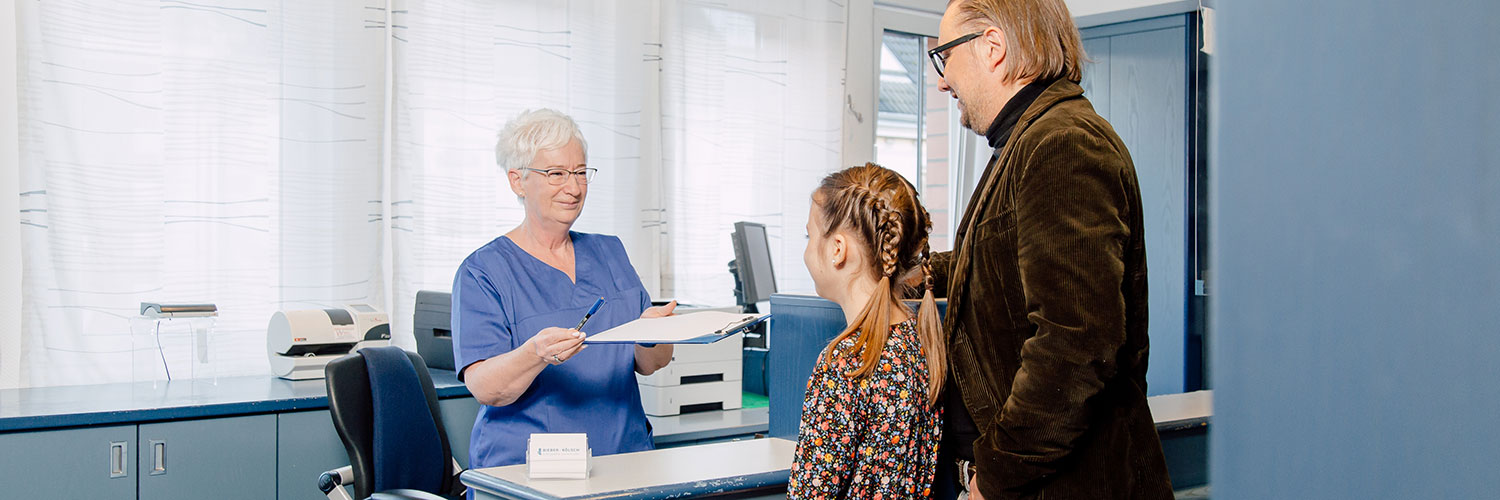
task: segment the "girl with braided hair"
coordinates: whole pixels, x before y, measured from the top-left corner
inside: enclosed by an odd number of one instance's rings
[[[928,498],[936,467],[941,418],[938,396],[946,376],[946,351],[933,293],[928,244],[931,222],[912,185],[895,172],[873,163],[838,171],[826,177],[812,195],[804,258],[819,295],[841,305],[849,324],[821,354],[809,382],[801,417],[800,433],[787,491],[791,498]],[[920,284],[924,292],[915,312],[901,301],[914,293],[912,284]]]

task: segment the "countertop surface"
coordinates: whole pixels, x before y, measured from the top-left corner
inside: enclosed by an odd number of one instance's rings
[[[461,476],[462,482],[471,488],[512,498],[554,499],[611,498],[672,498],[690,495],[720,494],[786,484],[796,442],[774,438],[765,438],[613,455],[593,458],[592,471],[587,479],[574,480],[554,479],[527,479],[525,464],[465,471]]]
[[[291,381],[265,375],[170,381],[48,387],[0,390],[0,432],[157,421],[321,409],[327,408],[325,379]],[[433,369],[430,373],[439,398],[466,397],[470,394],[452,371]]]

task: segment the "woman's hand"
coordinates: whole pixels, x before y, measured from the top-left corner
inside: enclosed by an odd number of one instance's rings
[[[652,318],[672,316],[676,306],[677,306],[677,301],[673,300],[667,304],[648,308],[641,314],[640,318]]]
[[[561,364],[586,347],[583,343],[585,334],[577,330],[554,327],[550,327],[542,330],[533,337],[527,341],[536,357],[548,364],[553,365]]]
[[[520,346],[502,355],[472,363],[465,370],[464,384],[481,404],[498,407],[512,404],[526,392],[540,373],[549,365],[562,364],[586,347],[583,343],[585,335],[577,330],[551,327],[540,331]]]
[[[674,349],[671,344],[660,344],[648,347],[643,344],[637,344],[635,348],[635,372],[644,376],[648,376],[671,362]],[[640,319],[672,316],[678,302],[674,300],[667,304],[648,308],[641,314]]]

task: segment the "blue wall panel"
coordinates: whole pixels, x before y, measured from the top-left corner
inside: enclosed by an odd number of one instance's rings
[[[1136,169],[1141,192],[1147,253],[1150,351],[1147,379],[1149,395],[1179,393],[1185,390],[1188,267],[1186,263],[1188,211],[1186,182],[1189,170],[1186,159],[1187,39],[1186,14],[1104,26],[1083,31],[1085,51],[1091,61],[1085,68],[1083,85],[1085,93],[1101,116],[1107,119],[1128,147]]]
[[[1495,54],[1500,52],[1500,2],[1402,2],[1257,0],[1219,3],[1214,73],[1212,199],[1216,201],[1214,241],[1217,285],[1213,306],[1215,413],[1210,456],[1214,499],[1495,498],[1500,489],[1500,238],[1500,80]]]

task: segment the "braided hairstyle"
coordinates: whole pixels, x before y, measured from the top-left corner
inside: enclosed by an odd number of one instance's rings
[[[844,354],[860,357],[859,367],[844,375],[851,378],[867,376],[872,372],[883,352],[890,330],[890,311],[897,306],[906,307],[901,299],[914,296],[913,284],[919,272],[924,291],[917,312],[917,333],[927,365],[929,379],[928,404],[935,405],[946,376],[946,349],[934,297],[929,244],[932,222],[913,185],[896,172],[872,163],[829,174],[813,194],[813,201],[828,226],[823,229],[825,237],[841,230],[855,237],[857,249],[861,247],[871,264],[866,271],[878,279],[876,290],[854,321],[830,343],[835,346],[845,339],[853,337],[855,342]],[[823,354],[831,358],[837,347],[832,347]]]

